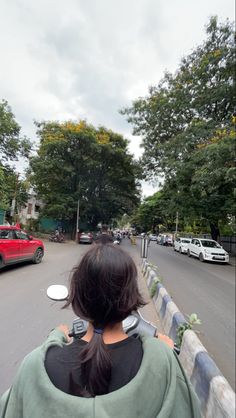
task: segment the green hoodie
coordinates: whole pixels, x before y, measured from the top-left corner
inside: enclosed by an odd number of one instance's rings
[[[22,363],[12,386],[2,397],[0,401],[0,418],[131,418],[200,418],[201,416],[199,404],[195,394],[184,373],[178,360],[169,347],[157,339],[148,337],[142,337],[143,347],[143,359],[137,375],[126,385],[118,390],[111,393],[93,398],[85,398],[68,395],[55,387],[51,382],[46,372],[44,365],[45,353],[51,345],[61,345],[66,342],[64,334],[56,329],[49,336],[45,343],[26,356]]]

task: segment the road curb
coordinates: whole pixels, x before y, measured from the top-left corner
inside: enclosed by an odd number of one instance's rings
[[[187,375],[191,382],[200,401],[202,413],[205,418],[231,418],[235,417],[235,394],[231,387],[220,371],[195,333],[190,330],[184,332],[179,358]],[[157,275],[144,258],[142,265],[142,270],[149,289],[156,281],[156,288],[153,300],[162,324],[165,333],[175,340],[178,326],[186,322],[185,318],[171,298],[163,285],[157,282]]]

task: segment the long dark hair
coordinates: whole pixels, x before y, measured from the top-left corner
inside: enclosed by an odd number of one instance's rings
[[[121,321],[127,317],[131,312],[144,305],[145,303],[138,290],[137,277],[137,269],[131,257],[121,249],[111,244],[104,245],[98,244],[89,250],[83,257],[79,265],[73,269],[68,300],[64,307],[71,305],[75,314],[90,321],[93,325],[95,329],[103,330],[106,325],[111,325]],[[111,363],[110,356],[101,334],[94,332],[92,339],[86,345],[82,350],[80,355],[81,369],[81,380],[84,386],[77,390],[77,395],[92,397],[107,393],[111,376]]]

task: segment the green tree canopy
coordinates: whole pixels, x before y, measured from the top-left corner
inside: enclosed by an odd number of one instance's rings
[[[219,220],[225,219],[235,211],[233,200],[235,174],[233,144],[235,137],[235,130],[232,117],[235,101],[234,56],[235,51],[233,23],[228,22],[219,24],[216,17],[212,17],[206,28],[207,37],[204,43],[193,50],[191,54],[183,58],[180,65],[175,74],[166,73],[158,86],[150,88],[148,96],[134,101],[132,107],[121,111],[126,115],[128,120],[134,127],[134,133],[142,136],[142,145],[144,149],[143,157],[141,162],[147,178],[163,175],[165,180],[164,188],[166,195],[171,195],[171,205],[173,212],[177,210],[183,215],[190,216],[194,215],[208,220],[214,239],[219,233],[218,226]]]
[[[146,232],[150,231],[159,233],[161,228],[161,231],[171,231],[174,226],[175,218],[173,215],[172,207],[169,206],[171,201],[167,198],[166,194],[162,192],[157,192],[151,196],[147,197],[134,212],[131,218],[131,224],[140,232]]]
[[[19,156],[28,157],[31,146],[30,141],[26,138],[20,138],[20,127],[18,123],[17,123],[9,105],[8,105],[7,101],[3,100],[0,103],[0,164],[3,164],[4,161],[17,160]]]
[[[47,122],[37,123],[40,144],[37,155],[31,158],[30,165],[32,171],[31,180],[36,186],[39,194],[46,204],[43,214],[59,219],[69,219],[74,226],[76,222],[78,199],[80,202],[80,220],[87,223],[94,228],[98,222],[107,222],[123,213],[130,213],[139,201],[139,185],[136,180],[137,165],[128,151],[128,142],[122,136],[102,127],[97,129],[84,121],[76,122]]]
[[[20,136],[20,131],[21,129],[15,118],[7,101],[3,100],[0,103],[0,207],[9,211],[13,198],[16,198],[17,205],[18,209],[27,199],[27,195],[25,182],[19,179],[14,167],[10,166],[9,162],[17,161],[19,157],[28,157],[31,149],[31,142],[26,138]]]
[[[20,179],[14,168],[6,164],[4,166],[0,166],[0,208],[5,209],[7,213],[7,217],[9,218],[13,215],[13,220],[16,221],[17,213],[20,209],[27,202],[29,185],[27,181],[28,180]],[[10,208],[11,208],[13,199],[15,207],[14,209],[14,213],[11,214]]]

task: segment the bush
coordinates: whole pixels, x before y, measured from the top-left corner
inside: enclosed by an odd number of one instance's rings
[[[27,222],[27,228],[29,231],[33,231],[38,232],[39,230],[39,220],[37,219],[29,219]]]
[[[189,316],[188,317],[188,321],[182,324],[177,327],[177,336],[175,344],[180,350],[181,346],[183,337],[185,331],[189,329],[192,330],[194,326],[194,325],[198,325],[201,324],[201,320],[197,317],[197,314],[193,313]]]

